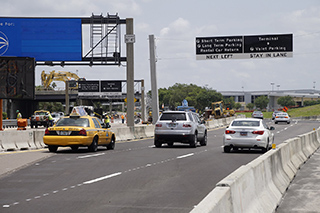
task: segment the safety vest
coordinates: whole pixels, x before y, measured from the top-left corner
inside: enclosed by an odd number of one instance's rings
[[[17,119],[21,119],[22,118],[22,114],[19,112],[17,115]]]
[[[110,123],[110,121],[109,116],[106,116],[105,121],[105,123]]]

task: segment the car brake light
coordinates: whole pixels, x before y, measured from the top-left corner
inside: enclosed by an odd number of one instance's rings
[[[191,124],[187,124],[185,123],[184,122],[183,127],[192,127],[192,125]]]
[[[49,132],[48,128],[46,128],[45,133],[45,135],[50,135],[50,130]]]
[[[288,116],[285,116],[285,118],[288,118]]]
[[[235,134],[235,131],[231,130],[227,130],[226,129],[225,134]]]
[[[263,135],[264,133],[264,131],[262,130],[256,130],[258,131],[253,131],[252,134],[254,134]]]
[[[79,132],[79,135],[86,136],[87,134],[86,135],[86,130],[85,129],[81,129]]]
[[[162,127],[162,124],[156,124],[156,127]]]

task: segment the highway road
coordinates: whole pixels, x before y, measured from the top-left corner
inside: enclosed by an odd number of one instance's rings
[[[76,153],[68,149],[59,149],[57,154],[1,178],[0,183],[0,202],[1,212],[57,212],[61,213],[68,212],[127,212],[167,212],[189,212],[214,188],[215,184],[242,165],[246,164],[261,155],[261,151],[240,151],[229,153],[222,153],[222,136],[224,128],[208,131],[208,145],[204,147],[191,148],[187,145],[177,144],[170,148],[166,146],[159,148],[153,147],[153,139],[138,140],[116,143],[115,150],[100,149],[95,153],[88,152],[87,149],[79,149]],[[307,133],[320,126],[317,121],[294,121],[290,124],[274,124],[269,120],[270,125],[274,126],[275,143],[279,144],[286,140],[300,134]]]

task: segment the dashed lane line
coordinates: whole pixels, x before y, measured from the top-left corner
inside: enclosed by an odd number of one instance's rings
[[[43,198],[43,197],[47,197],[54,194],[57,194],[70,189],[75,189],[82,186],[95,183],[101,181],[115,177],[120,175],[126,173],[143,169],[173,161],[179,159],[181,159],[194,156],[195,155],[203,153],[208,151],[207,149],[198,152],[192,153],[187,154],[168,159],[159,161],[154,163],[149,163],[143,166],[139,166],[122,172],[119,172],[100,177],[75,185],[68,187],[66,187],[60,190],[55,190],[50,193],[44,193],[41,195],[36,196],[32,198],[28,198],[24,200],[29,203],[33,200],[37,200]],[[20,202],[14,202],[11,204],[3,204],[2,207],[4,208],[8,208],[21,204]]]

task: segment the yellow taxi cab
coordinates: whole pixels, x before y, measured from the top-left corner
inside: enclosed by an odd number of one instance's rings
[[[100,146],[105,146],[111,150],[115,148],[115,143],[116,137],[114,133],[110,128],[110,126],[105,127],[102,121],[95,117],[87,115],[82,115],[82,116],[78,113],[73,111],[70,115],[62,118],[52,127],[50,127],[45,130],[45,134],[43,138],[43,142],[47,145],[50,152],[56,152],[59,147],[64,147],[69,146],[73,151],[78,150],[79,147],[88,147],[89,151],[96,152],[99,145]]]

